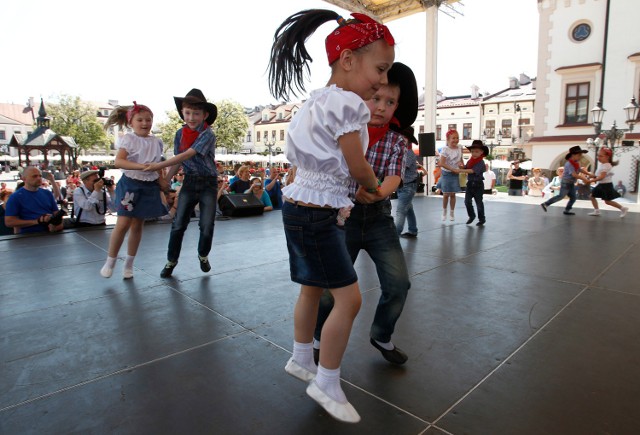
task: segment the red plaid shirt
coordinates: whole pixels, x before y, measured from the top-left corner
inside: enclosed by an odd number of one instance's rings
[[[407,147],[407,139],[403,136],[393,130],[389,130],[383,138],[376,143],[372,145],[367,149],[365,157],[371,166],[378,179],[382,181],[387,176],[395,176],[403,177],[405,168],[405,150]],[[354,200],[358,185],[355,180],[352,179],[349,186],[350,199]]]

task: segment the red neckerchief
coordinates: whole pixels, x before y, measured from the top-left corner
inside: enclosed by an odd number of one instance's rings
[[[484,156],[482,156],[475,158],[476,157],[471,157],[467,162],[465,166],[466,169],[471,169],[479,162],[483,160]]]
[[[379,127],[375,126],[368,125],[369,140],[368,147],[369,147],[381,140],[385,136],[389,129],[391,124],[399,126],[399,122],[394,116],[389,123]]]
[[[183,152],[191,147],[201,132],[198,130],[193,130],[186,125],[182,129],[182,135],[179,150],[180,153]],[[206,123],[203,123],[202,132],[209,126]]]
[[[569,159],[569,161],[577,172],[578,171],[580,170],[579,162],[572,160],[574,159]]]

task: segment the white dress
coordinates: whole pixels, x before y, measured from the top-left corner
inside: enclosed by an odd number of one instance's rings
[[[359,131],[364,153],[368,145],[368,137],[367,124],[370,119],[370,112],[363,100],[354,93],[332,85],[328,87],[313,91],[309,98],[293,118],[288,130],[286,158],[297,168],[294,182],[282,189],[283,195],[293,200],[323,206],[330,206],[334,208],[340,208],[354,205],[348,197],[348,189],[350,178],[348,167],[337,141],[338,138],[347,133]]]

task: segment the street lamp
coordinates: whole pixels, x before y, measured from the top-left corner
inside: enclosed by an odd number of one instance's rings
[[[610,147],[613,152],[617,151],[621,152],[625,152],[631,149],[631,147],[623,147],[622,151],[614,146],[618,141],[623,138],[626,132],[632,132],[638,116],[639,107],[634,97],[632,97],[629,104],[623,108],[626,116],[626,122],[629,128],[625,129],[618,128],[615,120],[609,130],[602,130],[602,123],[604,115],[606,111],[602,106],[602,102],[598,101],[595,107],[591,110],[594,128],[596,135],[595,139],[590,138],[586,141],[588,146],[595,149],[596,157],[600,146],[607,146],[611,143]],[[604,140],[601,140],[600,135],[604,135]]]
[[[269,170],[273,169],[272,168],[272,149],[275,145],[276,141],[275,142],[275,137],[274,135],[270,141],[268,138],[268,132],[265,136],[264,141],[264,145],[268,148],[269,152]]]
[[[515,111],[519,114],[518,123],[518,138],[520,141],[522,136],[521,133],[521,128],[522,111],[520,106],[517,102],[515,105]]]

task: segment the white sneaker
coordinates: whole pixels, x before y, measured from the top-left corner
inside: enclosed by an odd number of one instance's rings
[[[624,218],[626,215],[629,209],[628,207],[622,207],[621,210],[620,218]]]
[[[446,218],[447,214],[446,209],[445,209],[442,214],[442,221],[446,221]]]
[[[450,212],[450,221],[455,221],[455,215],[453,210],[451,211]]]
[[[109,268],[106,264],[101,268],[100,272],[101,276],[102,276],[105,278],[109,278],[111,277],[113,272],[113,268]]]
[[[595,210],[587,215],[591,216],[600,216],[600,211],[598,210]]]
[[[124,268],[123,271],[123,279],[129,279],[133,278],[133,269],[131,268]]]

